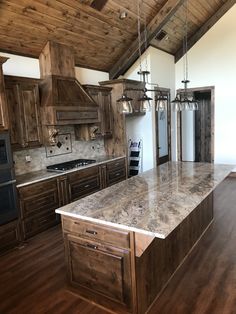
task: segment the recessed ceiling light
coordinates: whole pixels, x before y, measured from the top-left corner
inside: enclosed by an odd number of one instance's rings
[[[121,11],[119,17],[119,18],[123,20],[124,19],[127,17],[127,12],[125,11]]]

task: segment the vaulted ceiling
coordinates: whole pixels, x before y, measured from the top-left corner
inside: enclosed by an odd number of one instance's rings
[[[138,11],[138,0],[19,0],[1,0],[0,5],[0,51],[29,56],[37,58],[48,39],[74,47],[76,65],[109,72],[111,78],[115,78],[126,71],[139,56],[138,27],[137,17]],[[144,32],[141,33],[141,43],[140,48],[142,52],[147,46],[152,45],[174,55],[177,61],[182,55],[182,43],[184,32],[185,10],[186,0],[139,0],[141,9],[140,13],[141,25],[141,32],[146,26],[147,32],[146,41],[144,41]],[[223,15],[235,4],[236,0],[188,0],[188,41],[190,47]],[[122,12],[126,12],[127,16],[124,20],[119,17]],[[157,40],[160,35],[163,39]]]

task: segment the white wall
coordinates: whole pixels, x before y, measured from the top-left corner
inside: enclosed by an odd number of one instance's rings
[[[130,138],[141,138],[143,141],[143,171],[153,168],[155,166],[156,154],[156,146],[155,123],[155,109],[153,105],[152,112],[147,112],[145,116],[131,117],[126,117],[126,127],[128,140]],[[175,70],[174,61],[174,57],[164,52],[159,50],[152,47],[149,47],[146,52],[146,53],[142,55],[142,70],[146,70],[146,64],[147,66],[147,70],[151,72],[149,78],[149,82],[158,84],[161,87],[169,88],[174,92],[175,82],[175,75],[174,77]],[[139,59],[125,74],[125,78],[137,80],[141,80],[137,73],[139,70]],[[147,88],[153,89],[153,86],[147,84]],[[154,98],[152,94],[150,96]]]
[[[98,85],[99,82],[109,80],[109,73],[107,72],[98,71],[84,68],[78,67],[75,68],[75,73],[76,77],[81,84],[87,84]]]
[[[19,56],[11,54],[3,53],[0,52],[0,55],[3,56],[10,58],[3,65],[3,72],[5,75],[9,75],[27,77],[36,78],[40,78],[39,60],[37,59]]]
[[[3,72],[5,75],[9,75],[27,77],[36,78],[40,78],[39,60],[37,59],[26,57],[5,53],[0,52],[0,56],[4,56],[9,58],[6,63],[3,64]],[[75,67],[75,73],[77,78],[81,84],[92,84],[97,85],[99,81],[109,80],[109,75],[107,72],[97,71],[79,67]]]
[[[235,95],[236,79],[236,31],[236,5],[234,5],[189,51],[188,55],[189,61],[189,77],[191,81],[189,87],[215,86],[215,163],[229,163],[236,164],[236,142],[235,138],[236,130],[236,99]],[[180,88],[183,72],[182,59],[176,65],[176,88]]]

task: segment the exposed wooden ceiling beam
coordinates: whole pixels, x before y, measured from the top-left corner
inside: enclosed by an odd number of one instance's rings
[[[145,52],[145,48],[149,45],[151,41],[155,36],[175,13],[178,9],[184,2],[186,0],[168,0],[166,3],[152,20],[147,26],[147,40],[145,44],[144,36],[145,38],[144,30],[141,34],[141,53]],[[121,57],[117,63],[112,67],[109,73],[110,79],[116,78],[120,75],[124,74],[127,69],[134,63],[139,56],[139,42],[137,37],[136,39],[127,50]]]
[[[192,36],[188,40],[188,50],[192,47],[193,47],[196,42],[216,23],[235,3],[236,5],[236,0],[229,0],[225,2],[216,13],[209,18]],[[182,47],[176,52],[175,57],[175,62],[177,62],[181,59],[183,55],[183,51]]]

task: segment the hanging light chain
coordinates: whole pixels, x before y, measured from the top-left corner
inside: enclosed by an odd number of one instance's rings
[[[137,6],[138,20],[138,24],[137,22],[138,28],[138,39],[139,47],[138,45],[139,51],[139,71],[142,72],[141,56],[141,30],[140,15],[140,0],[137,1]]]

